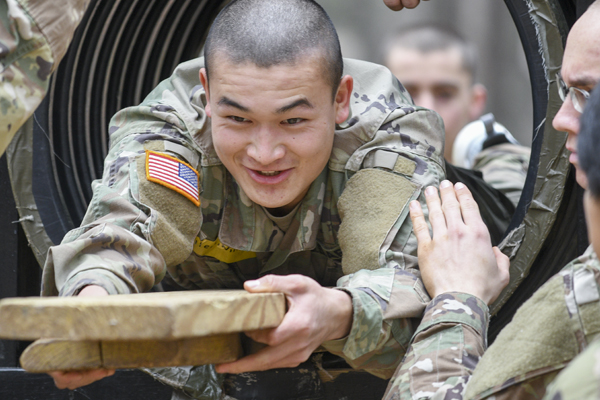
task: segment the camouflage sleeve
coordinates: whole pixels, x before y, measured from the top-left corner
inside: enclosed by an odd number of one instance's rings
[[[32,114],[39,105],[47,92],[50,76],[64,55],[72,38],[73,34],[90,0],[57,0],[53,1],[27,0],[1,0],[0,5],[0,61],[2,65],[0,92],[0,114],[2,118],[0,125],[0,155],[4,152],[15,133]]]
[[[384,399],[389,400],[409,399],[413,400],[424,399],[462,399],[465,387],[479,359],[485,351],[489,316],[488,308],[479,298],[463,293],[446,293],[435,297],[427,307],[422,321],[413,338],[408,351],[401,364],[389,383]]]
[[[418,200],[428,216],[424,192],[426,186],[437,186],[445,176],[443,166],[443,130],[438,115],[426,109],[407,106],[395,110],[384,122],[374,141],[379,149],[367,155],[362,165],[368,166],[355,174],[348,182],[339,202],[340,214],[343,218],[340,228],[340,243],[343,253],[342,266],[346,275],[338,281],[337,287],[351,294],[354,308],[353,323],[349,336],[345,339],[322,344],[327,350],[341,356],[354,368],[364,369],[380,377],[389,379],[402,359],[421,316],[430,299],[420,279],[417,262],[417,243],[409,216],[408,205],[411,200]],[[350,212],[364,216],[361,222],[352,226],[352,232],[347,234],[352,240],[344,240]],[[350,191],[358,204],[353,210],[351,204],[344,196]],[[383,188],[369,186],[372,182],[382,183]],[[361,174],[370,177],[362,182],[357,181]],[[375,227],[370,232],[364,233],[365,226]],[[349,257],[355,257],[356,263],[350,262]],[[361,193],[368,193],[367,198],[361,197]]]
[[[93,196],[80,228],[71,231],[66,235],[61,244],[50,249],[44,269],[42,295],[75,295],[85,286],[92,284],[102,286],[111,294],[131,293],[148,291],[165,276],[167,266],[179,264],[191,254],[194,239],[200,228],[201,215],[197,205],[176,191],[148,180],[146,174],[147,152],[155,151],[195,166],[198,162],[199,152],[175,109],[162,102],[163,93],[155,100],[147,100],[140,105],[122,110],[113,117],[110,124],[111,146],[105,162],[102,179],[92,182]],[[157,93],[169,92],[160,85]]]

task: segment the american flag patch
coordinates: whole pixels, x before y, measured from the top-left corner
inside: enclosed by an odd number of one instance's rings
[[[146,176],[148,180],[162,185],[178,192],[193,202],[196,206],[200,206],[199,193],[199,175],[197,171],[188,164],[168,155],[152,151],[146,150]]]

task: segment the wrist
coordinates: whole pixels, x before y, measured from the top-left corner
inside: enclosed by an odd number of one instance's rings
[[[327,340],[335,340],[343,338],[349,335],[352,327],[353,319],[353,311],[352,298],[350,294],[342,290],[328,288],[327,290],[331,292],[332,309],[336,312],[331,321],[332,330]]]

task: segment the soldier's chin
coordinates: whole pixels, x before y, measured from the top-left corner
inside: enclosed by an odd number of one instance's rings
[[[587,177],[583,171],[577,166],[579,165],[575,165],[576,173],[576,180],[579,185],[584,189],[588,189],[588,182]]]

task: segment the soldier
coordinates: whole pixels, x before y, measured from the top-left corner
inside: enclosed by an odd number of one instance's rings
[[[416,105],[431,109],[439,113],[444,122],[445,132],[445,143],[444,158],[453,165],[447,168],[453,170],[455,166],[471,169],[480,172],[485,182],[506,195],[516,207],[525,183],[530,155],[530,149],[519,144],[505,127],[494,120],[493,114],[482,115],[486,107],[487,97],[487,89],[480,83],[476,82],[477,55],[475,47],[453,29],[435,24],[420,24],[416,26],[403,27],[388,39],[385,50],[385,64],[407,89]],[[454,182],[462,178],[453,179],[453,171],[447,171],[449,179]],[[466,182],[472,191],[478,189]]]
[[[233,363],[216,366],[219,373],[234,373],[295,366],[306,360],[319,345],[345,358],[350,365],[389,379],[413,333],[413,318],[419,318],[429,300],[418,277],[415,239],[408,215],[409,200],[425,201],[421,188],[437,184],[444,177],[442,124],[437,113],[415,106],[387,68],[350,59],[343,62],[335,29],[323,9],[312,0],[236,0],[224,8],[211,27],[205,46],[205,58],[183,63],[138,106],[119,111],[110,122],[111,144],[102,179],[93,183],[94,195],[81,227],[68,233],[61,244],[49,250],[43,276],[43,295],[79,296],[145,292],[158,283],[178,289],[243,288],[251,292],[284,292],[290,308],[279,328],[248,334],[253,339],[269,346]],[[112,371],[99,370],[82,373],[52,373],[58,387],[76,388],[108,375]]]
[[[469,193],[458,183],[454,189],[450,183],[441,183],[442,211],[436,190],[432,188],[427,200],[434,237],[432,241],[418,204],[411,204],[411,215],[419,243],[419,263],[425,285],[434,298],[428,307],[407,354],[387,389],[385,399],[422,399],[450,397],[454,399],[498,399],[542,398],[550,381],[600,332],[600,264],[592,247],[549,280],[518,310],[510,324],[504,328],[486,352],[486,331],[489,317],[487,305],[502,288],[500,283],[494,288],[494,276],[477,275],[477,271],[494,269],[494,260],[490,256],[491,248],[483,249],[486,239]],[[596,0],[572,27],[567,39],[561,71],[557,76],[562,105],[552,123],[556,130],[568,132],[566,147],[571,153],[569,160],[575,167],[577,183],[587,189],[587,180],[579,165],[577,146],[579,119],[590,93],[600,80],[600,0]],[[462,324],[448,323],[447,318],[454,319],[459,314],[464,319]],[[449,236],[444,238],[443,233],[447,230]],[[461,210],[464,222],[460,221]]]
[[[596,254],[600,253],[600,159],[598,155],[600,151],[600,91],[596,90],[591,93],[584,112],[581,118],[581,129],[577,143],[580,171],[587,181],[587,189],[584,196],[585,214],[589,238]],[[544,399],[553,400],[591,400],[600,398],[600,340],[596,340],[566,368],[561,372],[549,387]]]
[[[0,126],[0,155],[2,155],[14,135],[40,104],[47,91],[50,77],[65,54],[75,31],[87,7],[89,0],[63,0],[57,1],[21,0],[1,0],[0,5],[0,60],[2,67],[0,85],[0,113],[2,122]]]

